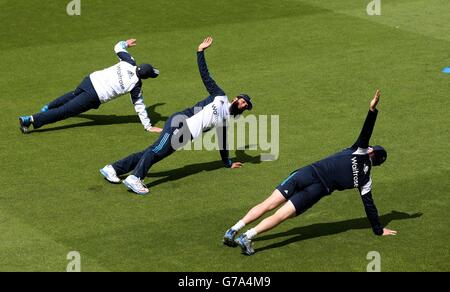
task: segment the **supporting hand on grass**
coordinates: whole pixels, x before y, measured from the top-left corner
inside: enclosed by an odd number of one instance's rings
[[[147,129],[148,132],[153,133],[161,133],[162,131],[162,129],[158,127],[151,127]]]
[[[241,168],[243,164],[240,162],[234,162],[233,164],[232,162],[231,169]]]
[[[392,230],[385,228],[383,230],[383,234],[381,235],[386,236],[393,235],[397,235],[397,231]]]

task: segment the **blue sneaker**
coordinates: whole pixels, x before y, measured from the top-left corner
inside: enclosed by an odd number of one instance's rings
[[[25,134],[29,132],[31,130],[29,129],[32,123],[31,120],[31,116],[21,116],[23,117],[19,117],[20,129],[23,134]]]
[[[236,244],[240,246],[243,254],[248,255],[250,256],[254,254],[255,252],[252,245],[252,241],[251,240],[247,238],[245,234],[243,234],[236,238]]]
[[[237,247],[237,242],[236,244],[235,239],[237,235],[237,231],[233,230],[234,229],[229,229],[225,234],[223,240],[223,244],[230,247]]]
[[[42,113],[47,112],[49,109],[48,105],[46,105],[42,107],[41,110]]]

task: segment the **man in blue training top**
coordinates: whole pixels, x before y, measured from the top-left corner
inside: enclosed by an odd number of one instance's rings
[[[314,205],[323,197],[330,194],[336,190],[358,188],[365,208],[366,214],[376,235],[395,235],[396,231],[383,228],[379,220],[378,213],[371,194],[372,182],[370,174],[372,166],[380,166],[387,158],[387,153],[382,146],[368,146],[373,131],[378,111],[376,107],[380,97],[378,89],[370,105],[370,109],[359,137],[354,145],[322,160],[300,169],[291,174],[285,181],[280,184],[269,198],[249,211],[245,217],[240,220],[226,232],[223,240],[224,244],[233,247],[240,246],[244,254],[251,255],[255,252],[252,245],[252,239],[256,236],[268,231],[290,218],[300,215]],[[255,221],[268,212],[278,207],[284,204],[275,214],[265,219],[254,228],[237,237],[238,232],[245,226]]]
[[[146,176],[149,170],[154,164],[170,155],[190,141],[197,138],[203,133],[215,128],[217,129],[221,157],[225,167],[232,168],[239,168],[243,164],[239,162],[233,162],[230,160],[227,142],[227,129],[226,124],[230,117],[240,115],[246,110],[251,110],[253,106],[250,96],[243,94],[236,96],[230,103],[225,93],[216,83],[209,73],[205,59],[204,50],[211,46],[213,42],[212,38],[208,37],[198,46],[197,56],[198,66],[202,80],[210,96],[192,107],[176,113],[171,116],[166,122],[162,133],[158,140],[151,146],[145,150],[131,155],[110,165],[105,166],[100,172],[110,183],[121,183],[119,176],[132,172],[123,182],[127,188],[138,194],[146,194],[150,191],[142,182]]]
[[[94,72],[84,79],[80,85],[75,90],[63,95],[42,108],[40,113],[35,114],[31,116],[23,116],[19,118],[20,129],[24,134],[30,132],[30,127],[37,129],[45,125],[63,120],[75,116],[92,109],[98,109],[101,104],[106,103],[118,97],[127,93],[131,94],[131,100],[145,130],[149,132],[155,132],[159,133],[163,129],[153,127],[147,113],[142,92],[142,80],[150,78],[156,78],[159,74],[159,70],[148,64],[137,65],[133,57],[125,50],[136,45],[136,39],[131,39],[126,41],[122,41],[116,44],[114,48],[115,52],[119,58],[120,62],[106,69]]]

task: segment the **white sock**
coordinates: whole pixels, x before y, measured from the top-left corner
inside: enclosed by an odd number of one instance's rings
[[[32,117],[30,119],[32,124],[33,122],[34,124],[34,120],[33,116],[29,116]]]
[[[245,223],[241,220],[235,224],[231,229],[236,231],[240,231],[244,226],[245,228]]]
[[[251,228],[253,229],[248,230],[245,234],[247,238],[251,240],[252,239],[257,235],[257,232],[255,228]]]

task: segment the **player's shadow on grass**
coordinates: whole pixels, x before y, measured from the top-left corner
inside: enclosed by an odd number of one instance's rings
[[[369,220],[365,217],[342,221],[327,223],[320,223],[294,228],[288,231],[264,236],[255,239],[254,241],[263,241],[283,237],[294,236],[281,242],[272,244],[255,250],[257,252],[259,252],[288,245],[299,241],[342,233],[350,230],[361,229],[369,229],[371,228]],[[387,226],[391,221],[417,218],[422,216],[422,213],[409,214],[403,212],[393,211],[390,213],[380,216],[380,220],[383,226]]]
[[[212,171],[224,168],[224,165],[222,161],[213,161],[211,162],[199,163],[195,164],[187,165],[183,167],[166,171],[158,172],[152,172],[147,175],[147,177],[164,177],[146,185],[149,189],[160,184],[181,179],[189,176],[197,174],[204,171]],[[254,156],[247,155],[244,150],[236,150],[236,160],[245,164],[248,163],[257,164],[261,163],[260,155]]]
[[[87,119],[91,121],[50,128],[38,129],[31,132],[43,132],[61,130],[80,127],[86,127],[107,125],[128,124],[136,123],[137,124],[141,123],[139,118],[137,114],[133,115],[117,116],[119,115],[108,115],[86,114],[81,114],[76,117]],[[169,118],[160,114],[155,111],[157,107],[164,105],[166,103],[157,103],[147,108],[147,112],[153,124],[155,124],[161,121],[165,121]]]

